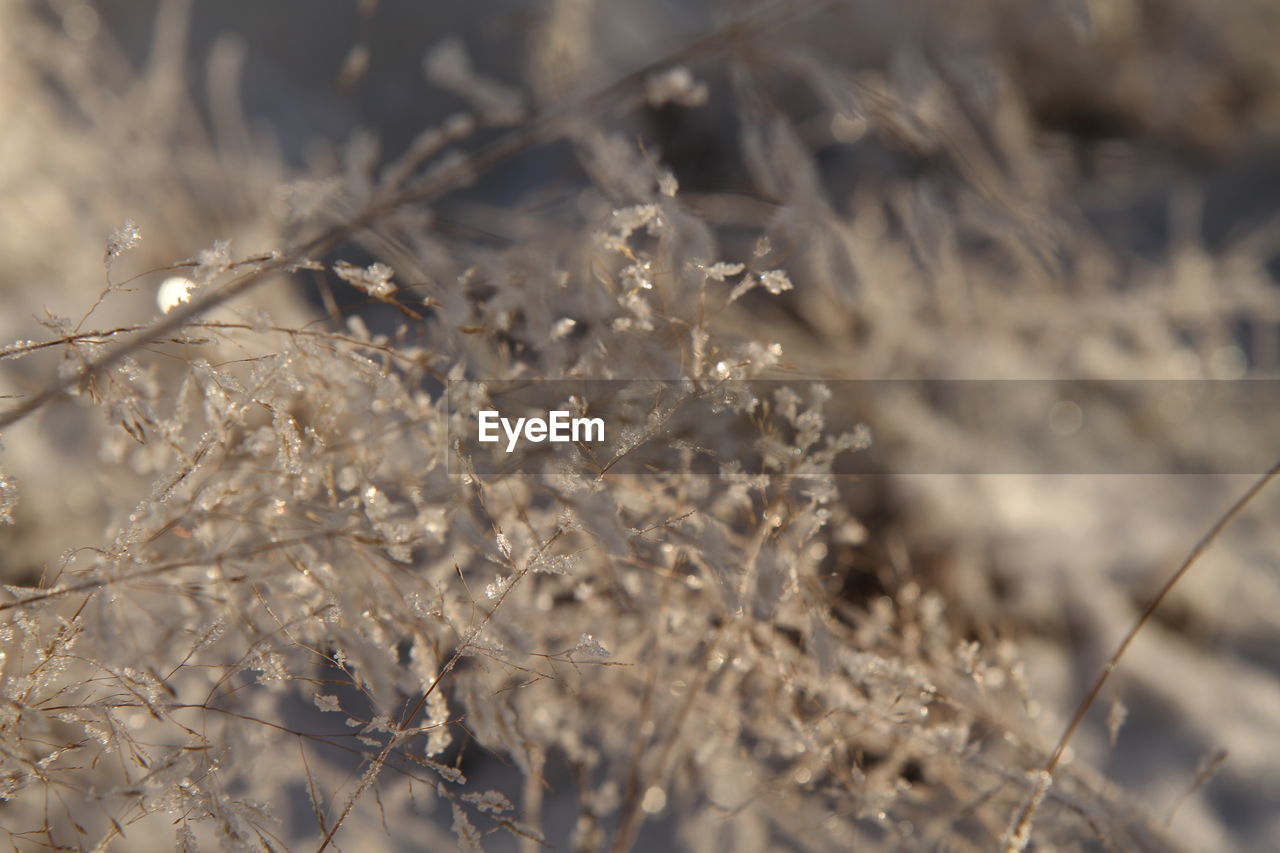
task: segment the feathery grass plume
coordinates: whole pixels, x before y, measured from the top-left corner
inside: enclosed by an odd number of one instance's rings
[[[1274,830],[1277,695],[1273,664],[1277,497],[1256,486],[1216,523],[1231,478],[843,473],[904,449],[981,461],[1012,451],[946,417],[969,379],[1036,380],[1016,415],[1050,427],[1044,456],[1128,430],[1144,439],[1120,465],[1154,458],[1175,472],[1230,470],[1237,453],[1272,441],[1265,405],[1211,431],[1195,427],[1198,381],[1272,377],[1280,360],[1273,232],[1263,210],[1237,201],[1269,194],[1264,148],[1275,133],[1275,15],[1245,0],[1218,4],[1210,21],[1187,0],[1092,7],[1088,18],[991,2],[921,9],[825,0],[674,4],[556,0],[541,8],[473,17],[443,4],[351,4],[346,13],[285,0],[256,12],[164,0],[150,28],[109,5],[0,3],[0,106],[25,118],[5,132],[0,335],[0,503],[0,791],[5,839],[16,849],[698,849],[1239,849],[1263,846]],[[502,408],[552,382],[547,411],[608,420],[607,443],[525,441],[547,452],[486,461],[471,443],[474,408]],[[1135,402],[1099,411],[1059,380],[1145,379]],[[1211,532],[1163,588],[1147,574],[1190,529]],[[890,381],[862,401],[843,380],[947,380],[932,398]],[[1091,707],[1112,678],[1113,714]],[[1094,684],[1072,718],[1076,687]]]

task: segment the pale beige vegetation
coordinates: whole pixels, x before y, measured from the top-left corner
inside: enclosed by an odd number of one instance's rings
[[[1280,359],[1276,265],[1277,15],[1266,2],[903,3],[846,2],[481,4],[491,28],[394,2],[333,3],[332,19],[287,2],[243,16],[211,3],[19,2],[0,5],[0,362],[0,574],[0,828],[14,849],[536,849],[988,849],[1002,845],[1081,697],[1162,582],[1251,482],[1251,477],[914,475],[868,480],[783,475],[830,466],[817,443],[766,477],[670,470],[647,476],[466,477],[451,459],[442,381],[465,378],[656,378],[733,386],[749,378],[1271,378]],[[1039,850],[1261,849],[1279,834],[1277,495],[1262,490],[1169,595],[1105,686],[1024,827]],[[906,447],[956,440],[929,405],[888,399],[879,414]],[[1243,417],[1231,436],[1179,436],[1181,458],[1211,471],[1234,445],[1265,446],[1275,428]],[[785,437],[845,416],[843,400],[804,396],[762,422]],[[192,299],[161,315],[155,293],[173,275],[193,281]]]

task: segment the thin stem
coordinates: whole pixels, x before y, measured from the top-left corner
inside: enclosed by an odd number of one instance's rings
[[[1137,635],[1146,625],[1177,583],[1181,580],[1223,531],[1280,471],[1280,459],[1268,471],[1256,480],[1228,509],[1196,543],[1178,567],[1168,578],[1129,629],[1096,678],[1061,735],[1051,755],[1037,773],[1036,784],[1012,822],[1004,843],[1006,853],[1016,853],[1024,849],[1029,840],[1032,824],[1039,806],[1052,783],[1052,779],[1070,742],[1080,727],[1087,713],[1099,696],[1104,686]]]

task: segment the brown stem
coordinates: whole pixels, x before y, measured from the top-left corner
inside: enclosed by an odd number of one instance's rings
[[[1094,681],[1090,689],[1080,703],[1045,764],[1038,770],[1036,784],[1012,822],[1004,842],[1006,853],[1017,853],[1024,849],[1029,840],[1032,823],[1039,806],[1052,783],[1052,776],[1058,767],[1067,748],[1108,679],[1133,641],[1171,591],[1216,539],[1219,535],[1280,471],[1280,459],[1267,472],[1260,477],[1228,509],[1198,541],[1175,571],[1171,574],[1129,629]]]

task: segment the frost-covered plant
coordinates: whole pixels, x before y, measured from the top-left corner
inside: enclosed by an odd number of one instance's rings
[[[385,156],[364,132],[277,187],[282,165],[252,141],[234,99],[234,72],[214,73],[215,141],[188,136],[201,118],[179,95],[136,97],[169,121],[172,173],[192,178],[190,238],[161,236],[104,190],[91,261],[75,320],[46,316],[44,338],[0,349],[10,407],[1,413],[0,520],[23,523],[25,479],[7,474],[34,418],[72,423],[83,446],[80,503],[101,527],[0,597],[0,816],[18,849],[353,849],[570,845],[585,850],[677,845],[684,849],[992,849],[1030,793],[1041,797],[1030,837],[1047,846],[1175,847],[1158,817],[1082,760],[1037,777],[1056,732],[1044,719],[1045,677],[1027,669],[1047,607],[1031,590],[995,600],[995,566],[974,570],[972,516],[933,520],[949,484],[920,487],[902,528],[953,546],[956,575],[915,569],[894,525],[872,525],[862,486],[830,475],[835,458],[867,440],[829,434],[836,400],[816,389],[753,398],[748,380],[761,377],[1122,376],[1226,364],[1235,346],[1221,328],[1242,313],[1257,330],[1277,318],[1274,293],[1249,239],[1212,254],[1191,240],[1159,272],[1120,260],[1070,209],[1072,169],[1047,153],[1007,62],[1040,39],[983,2],[964,49],[946,50],[926,28],[863,60],[828,42],[831,27],[875,18],[856,4],[736,4],[688,46],[659,51],[678,23],[581,0],[561,0],[532,31],[526,84],[490,80],[457,38],[423,46],[426,77],[459,97],[465,110],[420,131],[398,156]],[[450,380],[660,379],[699,395],[714,387],[750,414],[763,472],[723,459],[712,475],[683,464],[641,475],[571,467],[501,476],[476,473],[449,438],[467,427],[443,391]],[[564,163],[518,202],[486,196],[484,178],[540,145],[562,153]],[[85,65],[2,56],[34,79],[47,66],[95,120],[114,126]],[[65,4],[60,32],[22,3],[0,14],[53,47],[75,38],[79,4]],[[709,163],[678,157],[687,132],[733,148],[730,175],[714,184]],[[928,442],[938,429],[927,408],[884,404],[905,438]],[[1088,597],[1099,635],[1130,615],[1114,583]],[[180,278],[181,296],[153,309],[150,279]],[[360,45],[342,68],[352,86],[378,52]],[[158,44],[182,26],[184,3],[166,3]],[[194,215],[208,198],[223,203],[224,233]],[[648,51],[629,57],[618,19],[633,22]],[[156,91],[181,60],[156,50]],[[308,286],[324,308],[270,296]],[[673,123],[702,120],[725,126],[661,135]],[[628,445],[663,440],[661,417]],[[1205,290],[1205,265],[1222,273],[1218,288]],[[1200,815],[1200,839],[1222,830]],[[226,187],[227,157],[243,179]],[[472,213],[486,228],[456,227]]]

